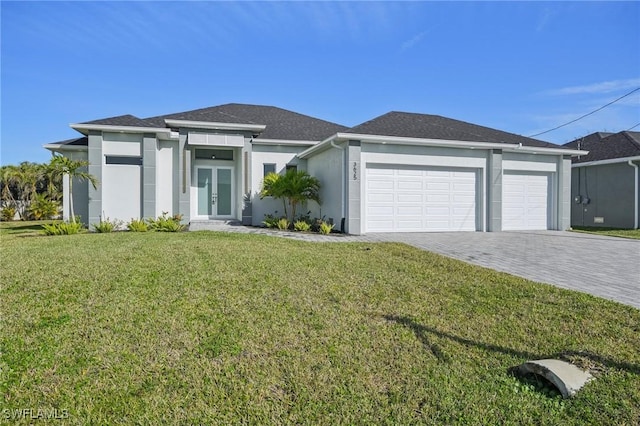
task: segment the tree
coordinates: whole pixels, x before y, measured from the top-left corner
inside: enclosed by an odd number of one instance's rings
[[[275,198],[282,198],[287,218],[287,203],[291,208],[291,223],[295,220],[297,206],[309,200],[313,200],[319,204],[321,202],[319,193],[321,185],[318,179],[309,175],[306,171],[300,171],[293,169],[289,169],[283,176],[272,172],[265,177],[260,194],[261,198],[268,196],[272,196]]]
[[[58,175],[68,175],[69,179],[69,204],[71,221],[76,222],[75,217],[73,203],[73,182],[74,180],[90,182],[95,189],[97,189],[98,182],[96,177],[81,169],[89,165],[88,161],[76,160],[60,155],[54,154],[50,164],[54,169]]]

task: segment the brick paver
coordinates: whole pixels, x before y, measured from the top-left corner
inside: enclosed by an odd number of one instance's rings
[[[529,279],[587,293],[636,307],[640,309],[640,240],[636,240],[560,231],[530,231],[485,233],[479,232],[435,233],[391,233],[369,234],[363,236],[306,234],[270,230],[259,228],[220,224],[207,228],[213,230],[261,234],[317,242],[399,242],[475,264]]]

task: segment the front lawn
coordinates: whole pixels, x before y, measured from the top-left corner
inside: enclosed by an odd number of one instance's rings
[[[610,236],[626,238],[636,239],[640,239],[640,229],[626,229],[608,228],[586,227],[572,227],[572,230],[576,232],[590,233],[593,234]]]
[[[544,285],[467,264],[399,244],[309,243],[267,236],[202,232],[174,234],[154,233],[85,234],[53,237],[2,236],[0,355],[2,418],[31,425],[31,416],[56,415],[71,424],[537,424],[542,425],[637,424],[640,417],[640,310],[605,300]],[[593,371],[598,377],[572,399],[564,400],[544,384],[512,377],[508,369],[527,360],[561,356]]]

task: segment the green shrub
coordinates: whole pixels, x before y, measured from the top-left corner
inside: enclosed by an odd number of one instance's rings
[[[328,235],[332,230],[334,226],[333,224],[328,224],[330,223],[324,221],[320,224],[319,229],[319,231],[321,234]]]
[[[0,209],[0,219],[3,221],[12,221],[14,218],[17,210],[16,210],[15,206],[11,205],[8,205]]]
[[[100,222],[97,224],[93,224],[94,231],[100,233],[109,233],[119,229],[122,225],[122,221],[118,220],[111,221],[108,217],[104,220],[100,219]]]
[[[59,211],[59,206],[58,202],[48,199],[45,194],[35,194],[35,195],[29,206],[28,210],[32,217],[36,220],[50,219],[58,215]]]
[[[79,233],[83,228],[83,224],[78,221],[74,222],[60,222],[49,224],[44,224],[42,225],[45,235],[70,235]]]
[[[127,225],[127,229],[132,232],[146,232],[150,229],[149,228],[148,224],[143,220],[139,219],[132,219]]]
[[[277,228],[280,230],[288,230],[289,228],[290,223],[286,218],[282,218],[277,221]]]
[[[261,222],[268,228],[276,228],[278,223],[280,219],[277,215],[276,216],[277,212],[276,210],[275,214],[265,214],[265,219]]]
[[[301,220],[294,222],[294,230],[304,232],[310,231],[311,225],[305,221]]]
[[[178,214],[171,217],[168,216],[168,212],[163,212],[162,215],[155,219],[150,218],[147,221],[151,230],[162,232],[180,232],[186,227],[180,223],[182,219],[182,215]]]

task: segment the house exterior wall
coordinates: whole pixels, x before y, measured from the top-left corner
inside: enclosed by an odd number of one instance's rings
[[[287,165],[295,165],[301,169],[304,164],[301,160],[296,157],[296,154],[302,151],[305,147],[254,144],[250,153],[251,175],[250,195],[252,214],[251,224],[255,226],[261,226],[264,219],[265,215],[270,214],[284,215],[283,204],[282,200],[267,197],[260,200],[260,192],[264,175],[263,164],[275,164],[276,173],[284,173]]]
[[[174,141],[159,141],[158,146],[156,170],[156,209],[155,216],[159,216],[164,212],[168,212],[169,215],[173,215],[179,212],[178,202],[179,198],[179,165],[178,144]]]
[[[625,163],[619,163],[589,166],[583,166],[573,167],[571,171],[571,226],[578,226],[626,228],[633,228],[635,203],[634,196],[635,186],[634,182],[635,176],[634,168]],[[575,198],[580,196],[579,203]],[[585,204],[587,197],[590,201]]]
[[[319,206],[314,202],[309,203],[308,208],[311,212],[312,217],[322,218],[323,215],[326,220],[332,219],[335,225],[335,229],[340,229],[341,225],[341,219],[345,216],[346,212],[344,207],[345,191],[345,185],[344,166],[346,153],[344,143],[342,149],[334,148],[322,152],[307,161],[307,172],[320,180],[321,184],[320,196],[323,203]]]
[[[90,184],[87,180],[82,181],[74,178],[72,188],[73,192],[72,196],[73,200],[74,215],[76,216],[76,220],[79,220],[86,224],[88,223],[88,187]],[[63,220],[68,221],[71,219],[70,212],[69,181],[68,175],[63,178]],[[88,151],[69,151],[64,153],[65,156],[75,161],[87,161],[88,155]],[[88,168],[84,167],[81,171],[88,172]]]

